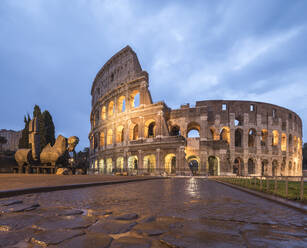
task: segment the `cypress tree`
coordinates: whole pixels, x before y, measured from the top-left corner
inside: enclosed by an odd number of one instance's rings
[[[29,136],[29,123],[31,119],[30,118],[29,113],[28,115],[28,119],[25,115],[24,118],[24,120],[25,126],[23,130],[22,131],[22,135],[19,141],[19,148],[30,148],[29,139],[28,134]]]
[[[55,141],[55,127],[53,122],[52,117],[49,112],[50,111],[45,110],[42,115],[43,123],[44,123],[44,127],[42,135],[43,136],[45,137],[45,144],[43,147],[49,143],[52,145],[54,145]]]

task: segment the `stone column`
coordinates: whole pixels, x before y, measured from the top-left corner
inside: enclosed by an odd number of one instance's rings
[[[144,170],[143,163],[143,152],[142,150],[138,150],[138,174],[141,173],[139,174],[143,174],[143,168]]]
[[[207,119],[207,115],[204,115],[200,117],[201,122],[200,123],[200,141],[206,141],[208,136],[207,133],[208,128],[207,125],[208,127]]]
[[[123,168],[124,166],[124,171],[128,171],[128,162],[127,149],[125,149],[124,152],[124,165]]]
[[[157,148],[156,151],[156,172],[157,170],[160,174],[161,167],[160,158],[161,153],[160,155],[161,151],[160,148]]]

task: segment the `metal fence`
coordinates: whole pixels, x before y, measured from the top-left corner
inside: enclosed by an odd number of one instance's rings
[[[281,196],[286,198],[298,200],[305,201],[307,200],[307,196],[304,196],[304,192],[307,192],[307,177],[301,176],[219,176],[218,179],[234,184],[249,188],[254,189]]]

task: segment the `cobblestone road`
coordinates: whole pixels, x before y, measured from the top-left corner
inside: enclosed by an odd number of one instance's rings
[[[0,226],[0,247],[37,247],[41,246],[60,247],[167,247],[307,247],[307,217],[302,213],[293,209],[245,193],[210,180],[190,178],[174,178],[166,180],[157,180],[95,187],[20,196],[0,200],[1,209]]]

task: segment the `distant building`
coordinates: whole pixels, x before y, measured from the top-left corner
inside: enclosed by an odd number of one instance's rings
[[[7,139],[7,143],[2,145],[2,150],[4,151],[8,150],[12,151],[16,151],[18,148],[19,140],[21,137],[21,131],[17,131],[11,130],[1,129],[0,132],[0,136],[4,137]]]

